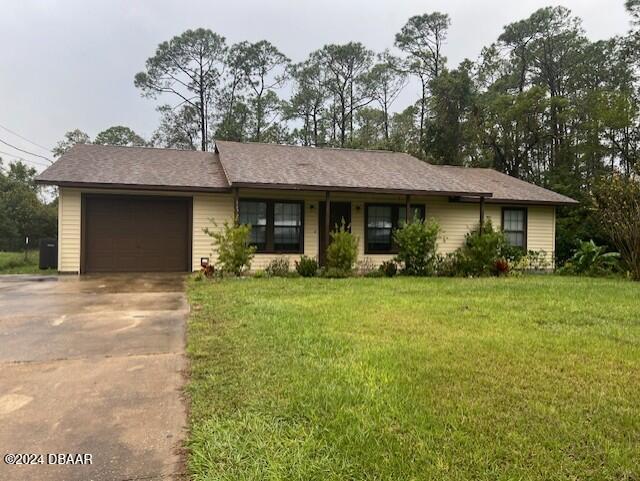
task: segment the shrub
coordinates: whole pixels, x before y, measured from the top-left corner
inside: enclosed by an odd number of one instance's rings
[[[524,255],[516,260],[511,262],[511,270],[518,272],[538,272],[547,270],[550,266],[546,251],[542,250],[538,251],[530,250]]]
[[[265,271],[263,270],[258,270],[253,273],[253,277],[257,279],[268,277]]]
[[[434,274],[436,265],[436,256],[437,242],[440,230],[439,225],[433,220],[428,222],[415,218],[412,222],[403,224],[401,228],[397,229],[394,233],[394,240],[398,247],[399,251],[395,259],[399,263],[403,265],[403,273],[410,275],[424,276]]]
[[[448,267],[455,275],[472,276],[485,276],[498,274],[498,260],[508,261],[507,257],[513,254],[514,250],[508,246],[506,238],[502,232],[493,228],[491,221],[487,221],[484,226],[482,236],[478,228],[466,235],[464,245],[453,254],[449,260],[452,264]]]
[[[619,262],[620,254],[616,252],[606,252],[605,246],[597,246],[593,240],[581,242],[575,253],[559,271],[562,274],[597,276],[609,275],[615,272],[619,271]]]
[[[438,276],[449,277],[453,277],[457,275],[460,275],[458,271],[458,253],[457,251],[453,253],[449,253],[445,255],[436,255],[436,272]]]
[[[250,231],[250,226],[246,225],[233,225],[225,221],[221,230],[215,230],[213,231],[206,228],[202,230],[212,238],[214,247],[217,249],[218,257],[217,263],[222,272],[236,275],[240,275],[245,271],[250,269],[251,263],[255,253],[256,248],[249,245]],[[217,226],[214,221],[214,226]]]
[[[390,261],[385,261],[380,265],[379,270],[384,276],[389,277],[393,277],[397,274],[398,270],[398,266],[396,262],[392,260]]]
[[[288,257],[279,257],[273,259],[268,265],[265,270],[266,274],[271,277],[287,277],[290,272],[290,261]]]
[[[505,259],[497,259],[495,263],[495,271],[498,276],[504,275],[508,274],[510,269],[509,262]]]
[[[620,256],[630,271],[633,280],[640,280],[640,181],[636,178],[625,179],[619,176],[614,176],[597,184],[594,190],[594,196],[597,207],[597,214],[601,223],[615,248],[620,252]]]
[[[317,275],[319,267],[316,259],[303,255],[299,260],[295,261],[295,267],[296,271],[300,276],[305,277],[312,277]]]
[[[349,275],[352,271],[357,259],[358,251],[358,237],[349,232],[343,223],[337,231],[331,233],[331,242],[327,248],[326,259],[328,269],[334,269],[345,272]]]
[[[366,257],[356,262],[356,274],[360,276],[366,276],[372,272],[377,271],[377,269],[375,265],[371,259]]]
[[[327,267],[321,270],[321,276],[327,278],[346,278],[352,276],[352,270],[349,271],[342,269],[334,267]]]

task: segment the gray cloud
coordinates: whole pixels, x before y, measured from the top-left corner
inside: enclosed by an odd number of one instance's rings
[[[18,2],[4,1],[0,7],[0,124],[46,146],[53,146],[68,129],[81,128],[93,136],[102,129],[115,124],[127,125],[148,138],[158,122],[154,101],[141,98],[133,83],[133,75],[140,70],[159,42],[166,40],[188,28],[207,27],[223,35],[230,41],[268,39],[295,61],[303,60],[309,52],[327,43],[358,41],[377,51],[392,47],[394,35],[411,15],[438,10],[449,13],[453,21],[446,50],[450,66],[465,58],[476,59],[482,47],[494,41],[506,24],[526,17],[536,9],[551,4],[562,4],[582,18],[587,35],[594,40],[625,33],[630,26],[622,0],[569,0],[562,2],[539,0],[430,0],[328,0],[321,2],[286,0],[249,0],[223,1],[115,0],[98,2],[82,0],[55,1],[22,0]],[[40,149],[0,129],[0,137],[18,146],[41,153]],[[410,87],[400,101],[405,104],[415,99]],[[0,145],[2,151],[12,150]]]

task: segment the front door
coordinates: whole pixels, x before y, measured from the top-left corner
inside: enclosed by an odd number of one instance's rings
[[[351,228],[351,202],[330,202],[330,228],[333,233],[343,222],[349,231]],[[326,249],[330,241],[327,237],[325,228],[326,210],[326,204],[323,200],[319,206],[319,253],[318,260],[321,266],[325,266]]]

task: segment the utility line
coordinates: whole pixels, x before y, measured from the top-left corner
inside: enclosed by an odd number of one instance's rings
[[[42,159],[47,160],[52,165],[53,161],[46,157],[20,148],[13,145],[7,142],[2,139],[0,139],[0,143],[2,143],[12,148],[27,154],[42,158]]]
[[[33,145],[43,149],[44,150],[51,153],[51,149],[45,147],[27,138],[8,128],[0,124],[0,128],[28,142]]]
[[[15,159],[28,163],[32,163],[38,166],[48,167],[48,164],[45,163],[41,161],[29,159],[25,159],[22,157],[17,156],[13,153],[8,152],[0,150],[0,154],[2,154],[10,156]]]

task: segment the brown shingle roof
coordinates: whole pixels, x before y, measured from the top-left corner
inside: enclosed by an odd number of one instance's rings
[[[169,149],[91,145],[76,145],[36,178],[37,182],[46,184],[196,191],[228,191],[232,186],[341,191],[415,193],[464,197],[493,196],[492,201],[539,204],[572,204],[577,202],[570,198],[490,169],[481,169],[430,165],[404,153],[380,151],[303,147],[268,144],[217,141],[216,145],[217,153]]]
[[[258,185],[271,188],[283,188],[355,191],[402,192],[455,195],[491,195],[490,191],[463,183],[454,176],[404,153],[385,151],[303,147],[286,145],[217,141],[216,145],[224,169],[231,184],[241,186]]]
[[[467,185],[472,185],[480,189],[487,189],[494,194],[489,202],[522,202],[534,204],[547,204],[562,205],[577,204],[578,202],[566,196],[497,171],[489,168],[471,168],[448,166],[433,166],[454,176]]]
[[[115,186],[134,186],[147,189],[158,188],[180,190],[227,190],[229,187],[222,168],[215,154],[211,152],[135,147],[125,147],[85,144],[77,144],[37,177],[37,182],[60,185],[79,184],[90,184]]]

